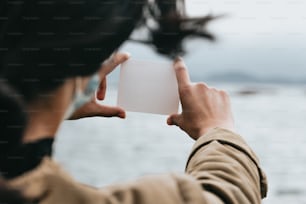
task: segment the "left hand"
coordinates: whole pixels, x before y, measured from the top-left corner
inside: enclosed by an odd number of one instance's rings
[[[104,100],[106,92],[107,84],[106,76],[111,72],[119,65],[124,62],[130,57],[127,53],[115,53],[108,59],[104,62],[103,63],[100,69],[99,75],[102,80],[101,81],[95,96],[93,97],[91,101],[87,103],[74,112],[72,116],[68,119],[73,120],[89,117],[93,117],[97,116],[104,117],[116,117],[123,118],[127,117],[125,112],[122,108],[118,107],[102,105],[97,102],[97,98],[99,100]]]

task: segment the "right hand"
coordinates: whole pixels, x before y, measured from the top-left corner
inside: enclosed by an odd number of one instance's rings
[[[230,101],[228,94],[224,91],[209,87],[203,83],[191,83],[188,72],[186,66],[181,58],[178,58],[174,63],[174,67],[177,79],[180,98],[182,106],[182,114],[174,114],[170,116],[167,120],[168,125],[176,125],[186,132],[189,136],[196,140],[210,130],[217,127],[228,129],[234,131],[234,123],[232,114],[231,110]]]

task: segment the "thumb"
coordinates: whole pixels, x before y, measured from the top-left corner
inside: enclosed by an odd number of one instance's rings
[[[181,114],[173,114],[169,116],[167,120],[167,124],[170,125],[172,125],[181,126],[182,122],[182,118],[183,119]]]
[[[96,111],[95,116],[110,117],[115,117],[124,118],[126,117],[126,113],[125,112],[122,108],[113,106],[100,105],[99,103],[98,109]]]

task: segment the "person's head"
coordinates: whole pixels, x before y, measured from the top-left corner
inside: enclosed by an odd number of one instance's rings
[[[28,0],[24,1],[1,3],[0,11],[1,15],[0,26],[0,157],[5,156],[7,151],[22,137],[27,118],[24,107],[43,96],[52,94],[68,83],[72,84],[76,77],[88,78],[98,71],[100,64],[114,52],[130,35],[136,26],[140,24],[144,27],[149,27],[149,43],[155,46],[158,52],[171,56],[175,53],[182,51],[181,44],[184,37],[191,35],[199,35],[208,38],[212,37],[203,30],[203,25],[212,18],[206,17],[190,20],[183,17],[179,4],[184,0],[172,0],[168,1],[158,0],[154,1],[148,0],[122,0],[102,1],[98,0],[84,1],[57,0],[51,1],[40,1]],[[158,26],[151,28],[147,22],[148,18],[153,19]],[[176,31],[177,35],[173,35]]]
[[[0,163],[6,160],[9,151],[15,144],[20,142],[26,125],[27,117],[25,106],[43,96],[50,94],[59,89],[69,81],[77,77],[87,78],[97,72],[101,63],[127,39],[141,17],[144,1],[130,1],[122,0],[102,1],[96,0],[84,1],[57,0],[53,1],[31,1],[9,2],[1,3],[0,11],[1,15],[0,26],[0,129]]]
[[[0,12],[2,17],[1,26],[1,36],[0,40],[1,48],[0,62],[1,70],[1,75],[18,93],[22,94],[25,101],[33,100],[39,94],[44,94],[54,89],[62,84],[68,78],[72,78],[78,76],[89,76],[96,72],[104,60],[127,39],[141,17],[144,0],[133,1],[131,0],[123,0],[101,1],[97,0],[85,1],[56,0],[54,1],[33,1],[29,0],[14,4],[9,2],[0,7]]]

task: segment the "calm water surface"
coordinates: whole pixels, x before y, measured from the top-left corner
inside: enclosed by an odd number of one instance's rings
[[[183,172],[189,152],[194,142],[176,127],[170,127],[166,125],[166,116],[135,113],[128,113],[126,120],[97,118],[74,121],[68,121],[63,124],[57,138],[55,145],[55,159],[79,181],[96,186],[103,186],[116,182],[128,181],[144,175],[171,172]],[[253,95],[241,95],[236,93],[246,88],[242,85],[217,85],[217,87],[226,89],[230,91],[232,98],[233,111],[236,118],[237,132],[243,136],[259,157],[263,168],[266,172],[269,180],[269,194],[264,204],[283,204],[287,203],[306,204],[306,87],[266,86],[260,86],[261,93]],[[115,104],[116,98],[116,90],[112,87],[108,94],[109,100],[104,103]]]

